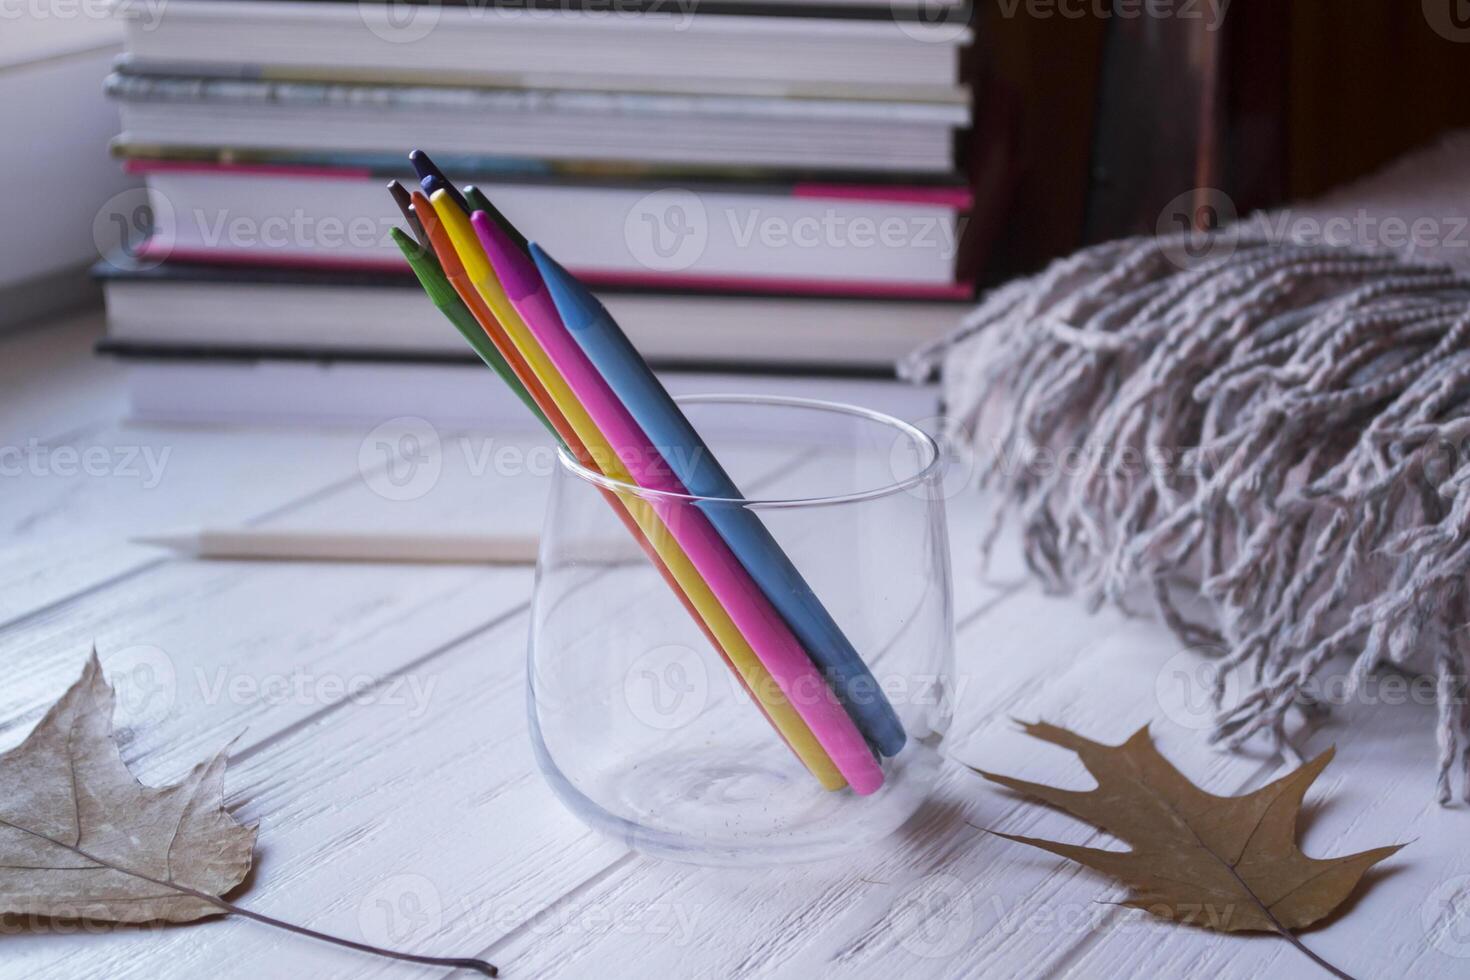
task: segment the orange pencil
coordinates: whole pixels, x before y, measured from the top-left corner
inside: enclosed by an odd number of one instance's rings
[[[558,436],[580,462],[585,450],[539,380],[516,348],[470,280],[462,262],[432,205],[420,190],[412,193],[413,210],[428,237],[430,246],[438,258],[446,278],[505,360],[552,426]]]

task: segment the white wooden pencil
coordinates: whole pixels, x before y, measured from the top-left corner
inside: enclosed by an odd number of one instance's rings
[[[224,559],[352,561],[398,563],[454,563],[535,564],[540,540],[533,534],[494,534],[281,529],[229,528],[225,529],[186,529],[132,538],[133,543],[166,548],[187,556],[204,559]]]

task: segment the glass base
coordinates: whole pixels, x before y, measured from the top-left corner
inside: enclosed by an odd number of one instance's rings
[[[851,867],[879,860],[868,850],[919,812],[938,777],[943,738],[953,714],[953,623],[948,544],[937,446],[915,427],[859,408],[793,399],[722,396],[681,400],[691,425],[713,441],[656,447],[634,438],[628,465],[655,449],[661,462],[643,472],[648,486],[613,479],[561,453],[543,527],[528,641],[527,697],[532,740],[542,774],[565,805],[587,825],[634,850],[674,861],[723,866],[782,865],[839,858]],[[718,458],[734,487],[759,488],[761,499],[675,493],[659,466],[700,481],[705,452]],[[847,756],[849,779],[877,792],[825,791],[787,746],[794,743],[815,759]],[[864,742],[888,753],[879,773],[862,758]]]
[[[884,767],[887,777],[881,790],[867,797],[855,798],[850,790],[822,791],[808,774],[788,764],[775,766],[732,751],[673,748],[653,752],[602,773],[599,784],[585,792],[572,785],[551,760],[533,727],[533,742],[545,779],[565,806],[589,827],[645,855],[689,864],[744,867],[812,862],[852,856],[855,849],[875,843],[897,830],[921,807],[936,777],[941,756],[933,747],[917,741]]]

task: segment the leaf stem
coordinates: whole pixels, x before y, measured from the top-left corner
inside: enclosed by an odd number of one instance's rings
[[[1339,980],[1356,980],[1351,975],[1338,968],[1307,947],[1297,936],[1278,923],[1276,932],[1303,954]]]
[[[170,888],[212,905],[228,913],[237,915],[293,933],[358,951],[396,960],[455,969],[469,969],[488,977],[498,977],[498,968],[486,961],[475,958],[433,957],[384,948],[328,934],[257,912],[199,890],[175,882],[158,879],[133,871],[120,868],[74,847],[79,855],[161,886]]]
[[[1215,857],[1228,871],[1271,924],[1275,931],[1303,954],[1340,980],[1356,980],[1351,975],[1339,969],[1311,950],[1279,920],[1272,910],[1242,878],[1234,865],[1224,860],[1203,844],[1196,834],[1196,839],[1205,851]]]
[[[102,858],[76,846],[0,818],[0,823],[69,851],[99,866],[184,894],[211,905],[229,914],[237,915],[296,934],[358,951],[396,960],[452,969],[468,969],[488,977],[498,977],[498,969],[491,963],[475,958],[434,957],[393,950],[335,936],[291,923],[243,907],[200,890],[168,880],[157,878]]]

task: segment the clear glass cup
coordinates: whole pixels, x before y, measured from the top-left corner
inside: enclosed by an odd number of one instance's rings
[[[539,765],[555,793],[582,821],[646,854],[702,864],[787,863],[845,855],[896,830],[922,804],[938,775],[941,745],[953,713],[953,623],[950,570],[939,452],[931,439],[915,426],[864,409],[811,400],[745,396],[681,397],[685,412],[745,495],[741,502],[662,494],[608,479],[562,452],[555,473],[541,541],[529,644],[528,701],[531,734]],[[764,523],[863,660],[874,683],[861,696],[887,699],[907,736],[900,751],[880,761],[884,784],[871,794],[825,789],[788,746],[725,657],[618,516],[617,506],[654,516],[656,529],[709,518],[717,508],[743,508]]]

